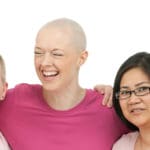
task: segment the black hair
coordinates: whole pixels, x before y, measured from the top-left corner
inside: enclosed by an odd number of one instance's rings
[[[114,83],[113,94],[113,103],[115,110],[117,114],[124,123],[132,130],[138,130],[138,128],[126,119],[123,114],[121,109],[119,101],[116,97],[115,95],[120,89],[120,84],[122,77],[124,74],[124,73],[133,68],[140,68],[150,79],[150,53],[146,52],[141,52],[137,53],[129,57],[120,67],[116,75]]]

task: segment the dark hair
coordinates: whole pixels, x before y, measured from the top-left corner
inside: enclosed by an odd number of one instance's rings
[[[124,74],[124,73],[133,68],[138,68],[142,69],[142,70],[150,79],[150,53],[144,52],[140,52],[138,53],[137,53],[128,58],[120,67],[116,75],[114,83],[113,94],[113,104],[116,112],[122,121],[132,130],[138,130],[138,128],[126,119],[123,114],[121,109],[119,101],[115,96],[115,95],[120,89],[120,84],[122,77]]]

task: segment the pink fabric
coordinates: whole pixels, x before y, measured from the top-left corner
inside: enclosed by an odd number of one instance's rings
[[[134,150],[135,144],[136,141],[139,134],[138,132],[132,132],[124,135],[114,144],[113,149],[114,150]]]
[[[75,107],[69,110],[65,111],[57,111],[49,107],[45,102],[42,96],[42,89],[40,85],[21,84],[12,89],[10,89],[7,94],[6,100],[2,101],[0,104],[0,129],[5,135],[11,145],[12,149],[17,150],[111,150],[112,146],[116,139],[126,132],[126,129],[115,114],[113,109],[108,108],[101,105],[101,101],[103,96],[92,90],[87,90],[86,95],[82,102]]]
[[[0,134],[0,150],[10,150],[10,149],[5,139],[1,133]]]

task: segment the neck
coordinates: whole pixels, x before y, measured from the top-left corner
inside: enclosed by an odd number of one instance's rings
[[[48,105],[54,109],[59,110],[66,110],[70,109],[74,107],[82,101],[85,95],[85,89],[84,89],[79,86],[75,87],[77,88],[68,88],[66,87],[61,90],[57,91],[51,91],[53,92],[49,91],[43,90],[43,94],[44,98],[48,104]]]
[[[145,128],[143,129],[139,129],[139,133],[140,133],[137,140],[136,144],[137,150],[140,150],[138,149],[143,150],[149,150],[150,148],[150,130],[149,126],[146,130]]]

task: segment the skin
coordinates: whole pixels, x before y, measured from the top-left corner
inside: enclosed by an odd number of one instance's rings
[[[113,103],[112,105],[112,99],[113,91],[112,86],[108,85],[104,85],[101,84],[97,85],[94,87],[94,89],[104,95],[104,97],[102,103],[105,107],[105,105],[108,107],[112,107]]]
[[[2,78],[0,78],[0,100],[3,100],[6,94],[7,88],[8,86],[6,82],[2,81]],[[1,74],[1,70],[0,68],[0,72]]]
[[[125,100],[120,100],[120,105],[123,113],[126,119],[132,123],[139,128],[139,132],[140,134],[138,138],[137,139],[135,146],[135,150],[140,150],[144,149],[145,150],[149,149],[150,145],[150,104],[150,94],[148,94],[144,96],[137,96],[132,93],[132,96],[129,98]],[[144,86],[150,86],[150,80],[148,76],[139,68],[134,68],[129,70],[123,75],[120,85],[121,89],[126,89],[133,90],[139,87]]]
[[[72,34],[73,34],[70,30],[63,28],[59,27],[59,28],[52,26],[48,26],[50,27],[43,27],[39,32],[36,39],[35,48],[35,55],[34,60],[36,72],[42,84],[43,88],[43,94],[44,98],[50,107],[51,107],[58,110],[65,110],[70,109],[79,103],[83,98],[85,94],[85,89],[81,88],[78,82],[78,76],[80,67],[85,61],[88,55],[87,51],[79,49],[76,48],[76,46],[72,40]]]

